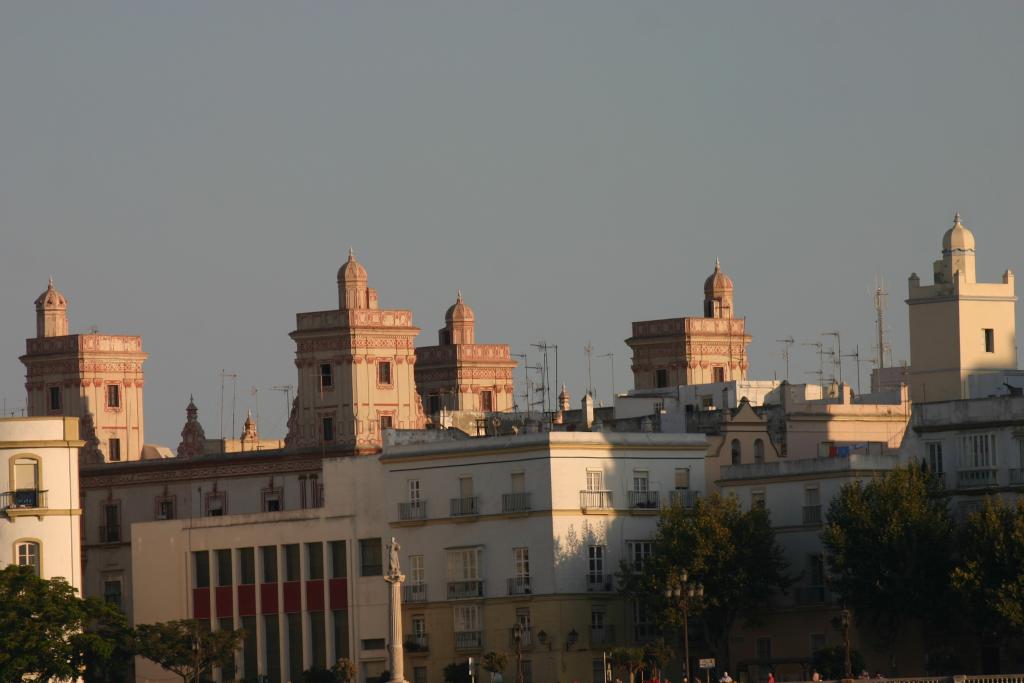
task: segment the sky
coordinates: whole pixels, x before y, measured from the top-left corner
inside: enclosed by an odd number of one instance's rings
[[[337,307],[336,272],[352,246],[385,307],[412,309],[422,345],[432,344],[458,288],[477,314],[477,339],[541,359],[529,345],[544,340],[559,347],[559,377],[577,399],[588,385],[585,345],[593,345],[592,380],[601,402],[615,390],[630,389],[630,321],[701,314],[702,285],[718,257],[735,283],[735,306],[753,334],[750,376],[767,379],[786,375],[778,339],[792,336],[791,381],[813,381],[822,332],[839,330],[843,351],[874,355],[873,287],[882,280],[889,291],[887,322],[895,362],[907,360],[906,277],[917,271],[926,283],[956,210],[978,238],[978,280],[997,281],[1005,268],[1024,273],[1024,40],[1024,2],[677,2],[603,0],[356,2],[181,2],[1,3],[0,8],[0,392],[8,413],[24,406],[24,339],[34,334],[34,300],[51,276],[69,300],[70,330],[142,335],[146,352],[146,441],[176,447],[189,395],[194,393],[208,437],[220,436],[221,371],[235,374],[236,434],[247,409],[259,410],[262,435],[283,436],[287,403],[274,387],[294,383],[294,314]],[[231,432],[230,382],[224,431]]]

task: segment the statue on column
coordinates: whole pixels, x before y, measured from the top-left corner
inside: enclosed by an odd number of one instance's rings
[[[393,536],[388,547],[388,570],[383,579],[390,584],[389,613],[389,623],[388,664],[391,677],[388,683],[408,683],[404,677],[404,651],[402,637],[401,585],[405,578],[400,569],[399,554],[401,546]]]

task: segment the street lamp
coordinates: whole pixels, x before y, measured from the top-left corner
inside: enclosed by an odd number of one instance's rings
[[[521,645],[523,634],[523,626],[521,622],[516,621],[513,627],[512,633],[515,646],[516,662],[516,683],[523,683],[522,662],[522,657]]]
[[[704,586],[700,583],[688,582],[688,572],[684,569],[682,572],[669,578],[664,591],[665,597],[683,612],[685,673],[687,683],[691,681],[688,629],[688,618],[691,601],[701,599],[704,594]]]

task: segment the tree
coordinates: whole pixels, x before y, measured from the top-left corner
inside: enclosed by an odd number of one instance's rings
[[[663,511],[654,541],[654,554],[638,571],[624,563],[619,573],[619,580],[624,593],[650,610],[654,619],[663,629],[682,627],[683,615],[678,604],[664,598],[664,590],[670,578],[683,568],[687,571],[691,582],[701,582],[705,588],[703,598],[690,602],[690,615],[699,615],[699,619],[691,623],[691,632],[698,629],[713,654],[727,667],[729,659],[729,633],[741,614],[752,620],[758,610],[769,607],[775,594],[788,588],[792,580],[785,573],[787,564],[776,541],[767,510],[757,506],[744,513],[735,498],[715,494],[698,500],[692,509],[674,506]]]
[[[345,658],[340,658],[330,669],[326,669],[315,667],[303,672],[303,683],[349,683],[355,679],[356,675],[356,667],[351,661]]]
[[[471,683],[471,678],[469,672],[468,662],[452,663],[446,666],[443,671],[443,675],[445,683]]]
[[[74,588],[61,578],[48,580],[38,577],[30,567],[9,565],[0,570],[0,653],[0,681],[20,681],[27,677],[40,681],[75,679],[89,673],[87,664],[98,666],[111,658],[117,643],[115,634],[124,617],[113,607],[95,599],[83,599],[77,596]]]
[[[505,670],[508,662],[508,656],[503,652],[490,651],[483,655],[481,663],[482,668],[492,674],[492,679],[494,678],[493,674],[497,674]]]
[[[1013,507],[995,497],[989,497],[983,509],[970,515],[960,529],[958,546],[960,559],[952,572],[952,585],[962,599],[961,604],[977,635],[987,638],[995,638],[1004,641],[1024,631],[1024,501],[1018,500]]]
[[[197,683],[201,674],[217,666],[230,665],[235,652],[240,649],[244,632],[240,630],[210,631],[203,622],[196,620],[176,620],[168,622],[138,625],[132,639],[134,649],[137,653],[179,676],[187,683],[191,681]]]
[[[821,676],[825,680],[838,680],[843,678],[845,662],[845,652],[842,644],[815,651],[812,655],[812,666]],[[865,664],[862,654],[857,650],[851,649],[850,655],[852,672],[856,675],[865,669]]]
[[[644,652],[646,660],[650,663],[652,668],[659,672],[670,662],[675,655],[674,649],[663,638],[659,638],[644,645]]]
[[[821,537],[825,549],[831,588],[853,612],[857,621],[878,636],[879,644],[889,652],[891,670],[896,671],[895,651],[897,638],[909,622],[940,623],[942,605],[949,604],[952,526],[945,499],[938,495],[936,480],[915,466],[890,471],[867,483],[858,481],[845,485],[831,503]]]
[[[642,648],[617,648],[611,652],[611,658],[613,667],[625,672],[628,675],[629,683],[635,683],[635,677],[636,673],[644,669],[647,664],[646,651]]]

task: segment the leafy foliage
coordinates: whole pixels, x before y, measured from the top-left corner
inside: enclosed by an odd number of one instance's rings
[[[729,659],[728,634],[740,615],[750,616],[769,606],[774,595],[787,589],[791,582],[781,548],[777,544],[767,511],[759,506],[744,512],[735,498],[715,494],[698,500],[691,510],[677,505],[663,511],[654,543],[654,555],[638,573],[625,564],[619,574],[623,592],[652,610],[655,621],[662,627],[680,627],[684,616],[678,605],[664,598],[663,591],[670,578],[685,567],[690,581],[703,583],[704,598],[691,603],[690,613],[699,615],[698,625],[708,646],[719,659],[727,663]]]
[[[117,635],[124,627],[124,618],[115,608],[95,599],[83,599],[77,596],[74,588],[61,578],[47,580],[39,577],[28,567],[8,565],[0,572],[0,681],[19,681],[27,676],[38,681],[74,679],[88,672],[88,665],[98,666],[111,658],[117,644]]]
[[[879,637],[880,642],[893,656],[896,638],[908,622],[917,619],[927,622],[941,621],[939,611],[949,600],[953,525],[949,516],[945,499],[938,495],[936,480],[914,466],[890,471],[866,484],[859,481],[844,486],[830,505],[821,537],[825,548],[831,587],[853,611],[856,619]]]
[[[636,673],[644,669],[647,665],[647,654],[643,648],[617,648],[611,652],[612,667],[627,673],[630,683],[634,683]]]
[[[195,620],[177,620],[168,622],[140,625],[134,630],[133,647],[137,653],[179,676],[186,682],[198,680],[200,674],[213,668],[230,664],[236,651],[240,648],[244,632],[240,630],[210,631],[203,622]]]
[[[825,680],[836,680],[841,679],[844,673],[845,655],[844,648],[841,644],[816,651],[812,656],[812,666],[821,676]],[[851,670],[855,676],[861,671],[865,669],[865,662],[861,652],[852,648],[850,653],[851,661]]]
[[[305,671],[301,674],[303,683],[349,683],[355,679],[356,675],[356,667],[351,661],[345,658],[341,658],[329,669],[315,667]]]
[[[470,683],[471,679],[469,672],[468,662],[453,663],[446,666],[443,671],[444,681],[447,683]]]
[[[497,673],[502,671],[506,668],[508,661],[507,653],[491,651],[483,654],[481,665],[484,670],[493,673]]]

